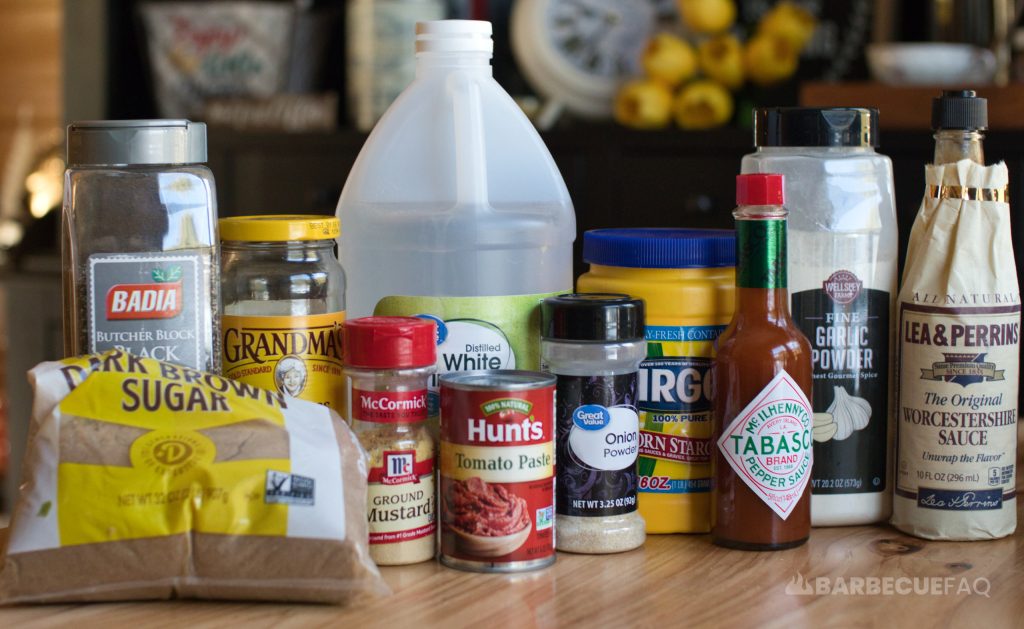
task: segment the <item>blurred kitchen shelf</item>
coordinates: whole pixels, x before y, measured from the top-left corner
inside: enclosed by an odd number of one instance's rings
[[[931,100],[950,87],[928,86],[894,86],[873,82],[823,83],[804,83],[800,90],[799,101],[801,105],[818,107],[837,106],[875,107],[881,111],[880,122],[882,129],[930,130]],[[1024,130],[1024,115],[1019,104],[1024,100],[1024,84],[1011,84],[1006,86],[963,86],[962,89],[975,89],[979,95],[988,99],[990,130]]]

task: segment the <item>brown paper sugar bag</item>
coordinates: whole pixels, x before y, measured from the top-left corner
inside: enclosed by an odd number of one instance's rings
[[[0,580],[0,603],[188,598],[344,603],[388,593],[368,553],[365,453],[343,421],[326,407],[282,396],[219,377],[116,352],[40,364],[29,373],[36,395],[21,495],[16,506]]]

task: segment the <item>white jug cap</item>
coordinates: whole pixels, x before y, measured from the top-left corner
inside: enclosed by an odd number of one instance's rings
[[[492,27],[489,21],[467,20],[437,20],[418,22],[416,26],[416,52],[451,52],[484,53],[493,54]]]

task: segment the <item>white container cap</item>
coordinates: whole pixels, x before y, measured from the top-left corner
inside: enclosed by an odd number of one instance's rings
[[[418,22],[416,26],[416,53],[428,52],[450,53],[493,53],[492,26],[489,21],[465,20],[439,20]]]

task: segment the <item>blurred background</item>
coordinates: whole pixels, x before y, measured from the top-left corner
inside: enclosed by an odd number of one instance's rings
[[[494,75],[536,123],[560,168],[575,204],[579,231],[612,226],[729,227],[740,156],[752,151],[751,109],[759,105],[867,106],[881,109],[881,152],[893,158],[903,245],[923,190],[923,164],[931,160],[930,101],[944,87],[972,87],[989,99],[988,161],[1005,160],[1009,164],[1016,247],[1020,251],[1024,157],[1024,31],[1018,23],[1022,0],[284,0],[272,1],[0,0],[0,382],[0,474],[6,478],[2,498],[12,496],[19,456],[7,444],[22,444],[31,402],[24,372],[39,361],[61,356],[59,212],[62,195],[63,128],[71,120],[182,117],[208,122],[210,158],[221,216],[263,213],[332,213],[347,175],[372,125],[413,76],[413,27],[417,20],[451,17],[491,20],[495,28]],[[585,269],[577,254],[577,274]]]

